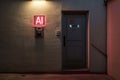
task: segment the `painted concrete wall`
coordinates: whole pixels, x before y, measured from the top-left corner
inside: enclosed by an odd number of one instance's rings
[[[56,37],[56,30],[61,30],[61,10],[88,10],[89,12],[89,18],[90,38],[90,42],[95,45],[102,51],[106,54],[106,13],[104,4],[103,0],[90,0],[92,1],[86,0],[53,0],[45,2],[35,3],[31,1],[18,0],[4,1],[4,0],[0,2],[0,12],[1,10],[0,17],[0,72],[42,72],[42,71],[46,72],[61,71],[62,64],[61,62],[62,60],[61,55],[62,57],[61,48],[61,41],[59,37]],[[105,72],[106,70],[106,60],[103,55],[100,54],[96,49],[91,46],[90,47],[90,51],[89,55],[90,61],[90,65],[89,63],[91,73],[92,72]],[[47,22],[44,34],[44,39],[36,39],[34,33],[34,29],[32,23],[32,19],[35,14],[45,14],[47,18]]]
[[[62,0],[62,10],[85,10],[89,11],[89,20],[90,36],[90,45],[91,43],[93,44],[102,51],[106,54],[106,7],[104,5],[104,1],[102,0]],[[90,54],[89,52],[90,61],[89,59],[90,65],[89,63],[90,67],[90,71],[93,72],[105,72],[106,70],[106,59],[101,53],[97,51],[94,47],[90,46]]]
[[[108,33],[107,37],[108,35],[107,39],[108,37],[107,42],[108,42],[107,44],[107,48],[108,52],[107,52],[109,56],[108,59],[108,74],[114,78],[115,80],[119,80],[120,78],[120,9],[119,11],[120,7],[120,0],[110,0],[108,3],[108,12],[107,10],[108,14],[108,20],[107,18],[108,22],[108,29],[107,33],[108,31],[107,35]]]
[[[4,1],[0,2],[0,46],[0,72],[38,72],[43,71],[47,72],[56,71],[60,71],[61,69],[61,46],[60,39],[57,37],[56,36],[55,31],[60,29],[61,27],[61,8],[60,1],[54,1],[40,2],[24,1],[18,1],[12,0],[14,1]],[[47,22],[46,27],[44,33],[44,39],[36,39],[34,33],[34,29],[32,23],[33,16],[37,14],[42,14],[46,15],[47,19]]]

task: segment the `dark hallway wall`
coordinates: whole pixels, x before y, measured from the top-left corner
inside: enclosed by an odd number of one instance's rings
[[[0,4],[0,72],[29,72],[36,71],[34,72],[44,71],[48,71],[46,72],[53,71],[60,71],[61,69],[61,47],[60,40],[56,35],[56,30],[60,30],[61,22],[60,10],[61,8],[60,1],[58,0],[53,2],[51,1],[43,2],[21,1],[17,1],[13,0],[15,1],[1,1]],[[47,16],[47,22],[46,27],[44,33],[44,39],[36,39],[34,33],[34,29],[32,23],[33,16],[40,14]]]
[[[20,0],[9,0],[11,1],[6,0],[6,1],[2,0],[0,3],[0,72],[49,72],[62,71],[62,55],[61,50],[62,52],[61,46],[61,42],[60,37],[57,37],[56,34],[57,31],[61,31],[61,11],[75,10],[76,11],[88,11],[88,19],[89,35],[88,39],[89,43],[88,48],[89,48],[88,53],[88,65],[90,72],[98,72],[102,73],[106,72],[106,58],[95,48],[91,45],[91,43],[93,44],[102,51],[106,54],[106,8],[104,5],[104,1],[102,0],[52,0],[48,0],[44,1],[42,0],[35,2],[31,0],[30,1]],[[46,26],[44,32],[44,39],[35,38],[33,25],[32,24],[33,17],[34,15],[38,15],[40,14],[45,15],[47,19]]]
[[[62,0],[62,10],[74,10],[83,11],[81,10],[85,11],[84,10],[88,11],[88,20],[89,24],[88,22],[89,34],[88,33],[89,37],[89,47],[88,45],[89,49],[88,56],[89,68],[91,72],[106,72],[106,58],[103,54],[107,54],[106,49],[106,35],[107,37],[106,33],[107,29],[106,31],[106,6],[104,5],[104,1],[102,0],[90,0],[92,1],[88,0]],[[104,53],[102,54],[95,48],[96,46],[99,50],[103,52]],[[93,45],[95,46],[94,48]]]
[[[120,9],[119,11],[120,7],[120,0],[110,0],[110,2],[108,2],[108,13],[107,11],[108,15],[108,20],[107,18],[108,22],[108,28],[107,30],[108,34],[107,32],[108,36],[107,34],[108,38],[107,36],[108,40],[107,38],[108,42],[107,40],[108,44],[107,46],[108,54],[108,71],[109,75],[110,75],[114,78],[116,79],[114,80],[120,80]]]

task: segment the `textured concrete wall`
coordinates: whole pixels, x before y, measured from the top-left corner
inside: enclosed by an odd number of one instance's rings
[[[104,0],[62,0],[62,10],[78,10],[80,11],[85,10],[89,11],[89,22],[88,26],[89,24],[90,34],[90,43],[92,43],[93,44],[103,52],[106,54],[106,8],[104,4]],[[89,65],[91,73],[92,72],[106,72],[106,58],[98,51],[94,48],[95,47],[90,46],[89,61]]]
[[[107,18],[108,22],[108,28],[107,33],[108,31],[107,35],[108,33],[107,37],[108,35],[107,39],[108,37],[107,42],[108,42],[107,47],[109,57],[108,58],[108,74],[112,76],[115,80],[120,80],[120,9],[119,11],[120,7],[120,0],[110,0],[110,2],[108,2],[108,20]]]
[[[39,72],[43,71],[47,72],[52,71],[61,71],[62,60],[61,55],[61,41],[59,37],[56,37],[56,30],[61,30],[61,10],[88,10],[89,12],[89,18],[90,38],[90,42],[94,44],[101,50],[106,53],[106,15],[105,8],[103,0],[55,0],[45,1],[47,2],[41,1],[36,3],[36,2],[31,1],[17,0],[10,1],[6,0],[6,1],[2,0],[0,3],[0,72]],[[90,47],[90,57],[89,55],[90,61],[89,59],[90,65],[90,71],[93,72],[105,72],[106,68],[106,62],[104,56],[99,53],[96,49],[91,46]],[[35,14],[42,14],[46,15],[47,19],[47,22],[46,27],[44,33],[44,39],[36,39],[34,33],[34,29],[32,23],[32,19]]]
[[[49,1],[45,2],[41,1],[36,3],[37,2],[29,1],[18,1],[12,0],[14,1],[1,1],[0,4],[0,72],[31,72],[35,71],[36,72],[43,71],[47,72],[52,71],[60,71],[61,69],[61,48],[60,39],[55,35],[56,30],[60,30],[61,26],[61,7],[60,2],[59,0],[55,1]],[[37,14],[41,14],[46,15],[47,19],[47,22],[46,27],[44,33],[44,39],[37,39],[35,38],[34,29],[32,23],[33,16]]]

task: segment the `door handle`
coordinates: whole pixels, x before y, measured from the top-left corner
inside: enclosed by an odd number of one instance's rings
[[[64,35],[63,37],[63,45],[65,48],[66,44],[66,40]]]

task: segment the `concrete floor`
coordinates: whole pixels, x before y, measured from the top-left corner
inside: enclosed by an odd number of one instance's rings
[[[112,80],[109,76],[100,74],[0,74],[0,80]]]

